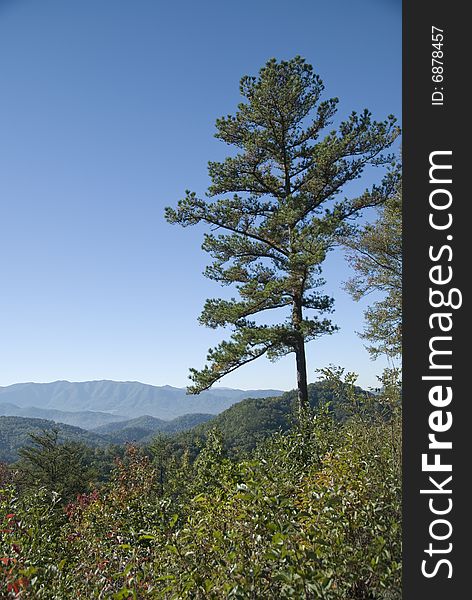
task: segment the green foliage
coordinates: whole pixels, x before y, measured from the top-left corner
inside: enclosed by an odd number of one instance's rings
[[[399,385],[394,372],[387,373],[376,397],[358,391],[353,376],[331,368],[325,381],[326,397],[345,405],[345,419],[339,420],[325,402],[306,416],[305,422],[265,439],[250,456],[228,458],[223,434],[215,428],[207,434],[206,443],[195,460],[169,452],[166,438],[156,438],[150,453],[130,445],[121,459],[117,459],[110,480],[98,490],[83,492],[65,506],[58,496],[43,487],[19,491],[4,471],[0,491],[0,596],[7,598],[31,597],[36,599],[93,598],[219,599],[224,598],[318,598],[324,600],[398,600],[401,596],[401,418]]]
[[[393,192],[378,210],[378,219],[373,223],[368,224],[344,240],[350,251],[349,260],[356,273],[355,277],[349,280],[346,287],[356,301],[374,291],[382,292],[384,297],[370,305],[365,312],[366,326],[361,336],[369,342],[368,349],[373,357],[385,354],[394,357],[400,355],[402,338],[402,192],[399,166],[392,175],[397,181]]]
[[[293,390],[278,397],[261,399],[257,398],[244,400],[234,405],[208,422],[198,426],[190,431],[168,439],[168,444],[175,452],[180,448],[189,448],[192,456],[197,456],[199,444],[204,443],[207,438],[208,432],[215,428],[221,432],[225,452],[233,458],[248,454],[255,449],[257,445],[278,432],[285,432],[294,426],[295,422],[294,410],[297,403],[297,392]],[[344,421],[352,412],[346,399],[346,390],[336,388],[332,383],[332,377],[308,385],[308,401],[311,408],[316,410],[325,406],[337,421]],[[372,394],[354,386],[354,392],[357,397],[372,396]],[[374,412],[380,410],[379,402],[373,402],[371,408]]]
[[[19,449],[20,459],[16,466],[16,479],[21,487],[32,488],[41,487],[63,499],[73,498],[90,482],[95,479],[97,474],[91,467],[91,455],[93,451],[83,444],[71,441],[59,442],[59,430],[53,429],[40,434],[30,433],[32,445]]]
[[[367,110],[359,114],[354,112],[333,131],[328,130],[336,111],[337,99],[321,100],[324,87],[320,78],[301,57],[287,61],[269,60],[256,77],[245,76],[241,79],[240,90],[245,101],[239,104],[236,114],[218,119],[216,137],[235,147],[236,153],[222,162],[209,162],[210,186],[205,200],[188,190],[176,209],[166,208],[166,220],[184,227],[203,223],[211,227],[212,232],[205,235],[203,248],[214,259],[204,275],[225,285],[235,285],[239,299],[207,299],[199,322],[209,327],[231,327],[232,337],[209,351],[207,365],[201,370],[191,369],[191,393],[198,393],[208,388],[225,375],[263,355],[271,359],[296,352],[300,403],[307,404],[304,343],[337,329],[329,319],[320,316],[332,311],[333,299],[318,292],[324,281],[320,278],[321,266],[336,237],[349,230],[347,223],[364,209],[382,203],[392,184],[390,177],[357,198],[335,200],[348,182],[359,178],[367,165],[384,165],[392,159],[382,152],[391,145],[399,132],[392,115],[382,122],[374,121]],[[288,309],[286,319],[275,325],[261,324],[255,318],[260,312]]]

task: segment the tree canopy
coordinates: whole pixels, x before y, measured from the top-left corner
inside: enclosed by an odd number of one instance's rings
[[[241,79],[240,90],[243,99],[235,114],[216,120],[216,136],[236,150],[223,161],[209,163],[210,184],[205,199],[188,190],[176,208],[166,208],[166,220],[184,227],[203,223],[211,228],[205,235],[202,248],[214,259],[205,272],[206,276],[224,285],[235,285],[239,298],[207,300],[200,318],[202,324],[212,328],[231,327],[231,337],[208,351],[208,364],[201,370],[191,369],[191,393],[201,392],[232,371],[264,355],[273,360],[294,351],[297,364],[298,399],[300,408],[308,404],[305,343],[325,334],[333,333],[337,328],[327,316],[333,310],[333,299],[322,293],[321,266],[336,237],[349,229],[348,223],[364,209],[382,203],[389,194],[392,180],[387,178],[355,198],[338,198],[347,183],[360,177],[367,165],[386,165],[393,158],[384,152],[393,142],[399,133],[395,118],[389,115],[385,121],[375,121],[367,109],[360,113],[353,112],[335,128],[329,129],[337,110],[338,98],[322,100],[323,82],[305,60],[298,56],[288,61],[269,60],[256,77],[246,76]],[[285,318],[275,324],[263,323],[255,316],[272,310],[277,317],[281,309],[285,309]]]
[[[367,348],[373,357],[383,354],[394,357],[401,353],[402,333],[402,192],[399,166],[394,173],[396,184],[394,191],[378,209],[378,218],[372,223],[368,223],[354,234],[345,239],[349,252],[349,260],[357,275],[347,282],[346,288],[357,301],[372,292],[381,292],[384,296],[370,305],[365,312],[366,325],[360,336],[369,342]]]

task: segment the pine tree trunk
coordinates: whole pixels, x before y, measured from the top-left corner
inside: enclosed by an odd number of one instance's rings
[[[301,331],[301,326],[303,318],[301,297],[295,297],[293,306],[292,317],[294,327],[298,330],[298,334],[295,349],[297,373],[298,403],[298,416],[300,421],[301,421],[309,406],[306,362],[305,347],[305,343],[303,335]]]
[[[297,380],[298,394],[298,415],[300,420],[302,420],[303,416],[306,412],[309,406],[308,395],[307,372],[306,367],[305,344],[302,336],[300,339],[296,351]]]

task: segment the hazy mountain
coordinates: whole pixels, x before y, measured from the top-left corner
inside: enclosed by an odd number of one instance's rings
[[[153,431],[165,431],[171,433],[177,432],[189,429],[199,424],[214,418],[213,414],[203,414],[195,413],[181,416],[168,421],[147,415],[142,416],[132,419],[110,423],[94,428],[94,433],[105,434],[113,433],[124,429],[130,427],[140,426]]]
[[[97,428],[92,432],[108,437],[113,443],[138,442],[148,442],[159,432],[169,434],[176,433],[188,430],[200,424],[207,422],[212,419],[215,415],[194,413],[181,416],[170,421],[166,421],[147,415],[125,421],[113,423],[108,423]]]
[[[168,420],[190,413],[217,414],[243,399],[279,396],[284,392],[277,390],[241,390],[225,388],[214,388],[195,396],[186,395],[185,389],[168,386],[155,386],[134,382],[117,382],[105,380],[103,381],[77,382],[60,381],[49,383],[22,383],[0,388],[0,405],[10,404],[20,408],[33,407],[43,409],[76,412],[92,411],[110,413],[130,418],[146,415]]]
[[[78,427],[85,429],[93,429],[109,423],[120,422],[125,421],[125,416],[102,412],[92,411],[64,411],[53,409],[35,407],[35,406],[20,407],[10,403],[4,403],[0,401],[0,416],[17,416],[27,418],[36,418],[45,419]]]
[[[113,434],[127,428],[141,427],[150,430],[159,431],[166,427],[166,425],[173,421],[166,421],[149,415],[145,415],[132,419],[127,419],[112,423],[108,423],[95,428],[92,432],[103,435]]]

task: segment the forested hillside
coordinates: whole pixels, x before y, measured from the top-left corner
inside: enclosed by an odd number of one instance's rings
[[[221,432],[225,450],[231,455],[238,455],[249,452],[255,448],[257,444],[276,432],[284,432],[293,427],[296,422],[295,410],[297,398],[297,391],[293,390],[275,398],[252,398],[241,401],[214,417],[210,422],[195,426],[192,430],[173,437],[169,442],[176,447],[197,447],[205,442],[209,431],[216,427]],[[326,382],[318,382],[308,385],[308,395],[310,407],[315,410],[323,405],[338,422],[347,418],[347,408],[340,395],[333,390]],[[368,398],[373,394],[356,387],[356,391],[360,396]],[[376,404],[374,398],[371,406],[375,411]]]
[[[334,399],[338,413],[322,402],[300,424],[290,418],[290,407],[296,393],[272,400],[248,400],[218,417],[220,429],[207,424],[197,426],[200,434],[156,439],[148,445],[83,452],[76,442],[61,444],[49,433],[36,435],[30,448],[12,469],[1,468],[0,512],[3,531],[0,541],[0,596],[56,600],[69,597],[144,598],[176,599],[187,598],[321,598],[325,600],[391,600],[400,598],[401,572],[401,431],[400,390],[394,379],[386,379],[381,392],[374,397],[361,391],[339,372],[322,385],[324,397]],[[178,453],[171,441],[177,439]]]
[[[105,425],[98,428],[94,431],[89,431],[44,419],[0,416],[0,462],[12,463],[18,459],[18,450],[25,446],[30,445],[30,434],[37,434],[50,431],[57,431],[59,442],[74,442],[84,444],[92,448],[114,445],[122,445],[128,442],[150,443],[157,433],[171,434],[188,430],[213,418],[213,415],[189,414],[170,421],[166,421],[147,416]]]
[[[0,416],[0,462],[12,462],[18,459],[18,450],[30,443],[30,434],[39,434],[45,431],[49,431],[58,430],[59,442],[70,441],[81,443],[91,447],[104,446],[108,444],[109,440],[97,434],[83,430],[79,428],[42,419]]]

